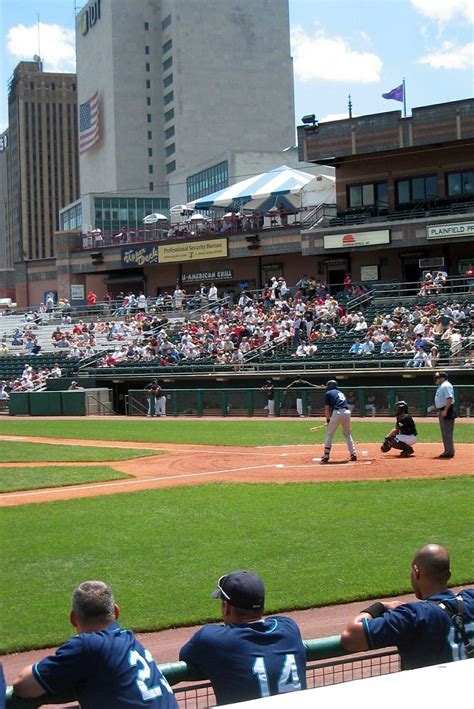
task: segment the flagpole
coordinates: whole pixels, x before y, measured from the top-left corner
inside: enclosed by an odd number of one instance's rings
[[[406,91],[405,78],[403,78],[403,102],[404,116],[406,119]]]

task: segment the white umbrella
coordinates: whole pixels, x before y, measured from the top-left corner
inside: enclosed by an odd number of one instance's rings
[[[241,216],[240,212],[229,212],[223,215],[225,216],[222,218],[225,218],[239,217]]]
[[[189,221],[206,221],[207,218],[201,214],[197,213],[198,214],[193,214],[189,219]]]
[[[162,214],[158,213],[153,213],[144,217],[143,222],[145,224],[153,224],[158,222],[159,221],[168,221],[168,217]]]
[[[179,205],[175,205],[170,208],[170,214],[192,213],[194,210],[186,205],[184,204],[177,204]]]

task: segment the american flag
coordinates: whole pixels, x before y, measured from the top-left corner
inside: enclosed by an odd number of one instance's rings
[[[83,154],[97,143],[99,139],[99,92],[97,91],[86,102],[80,105],[79,116],[79,153]]]

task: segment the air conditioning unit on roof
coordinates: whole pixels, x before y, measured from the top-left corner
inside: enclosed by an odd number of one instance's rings
[[[427,258],[419,259],[419,269],[428,268],[444,267],[444,257],[434,257],[432,258]]]

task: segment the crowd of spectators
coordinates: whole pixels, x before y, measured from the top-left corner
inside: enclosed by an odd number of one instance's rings
[[[399,303],[391,312],[377,312],[371,323],[367,323],[363,312],[349,313],[342,317],[340,323],[346,331],[356,336],[348,351],[350,356],[378,356],[382,358],[388,355],[408,356],[405,366],[409,368],[436,367],[440,356],[440,344],[446,342],[449,346],[449,363],[470,366],[474,344],[474,309],[466,302],[445,303],[439,307],[436,303],[416,304],[410,308]]]
[[[22,373],[19,377],[8,380],[1,380],[0,385],[0,400],[8,400],[11,393],[22,392],[29,392],[40,391],[44,389],[46,380],[49,379],[61,378],[62,374],[62,370],[57,362],[51,368],[41,367],[34,369],[32,365],[28,364],[24,365]]]

